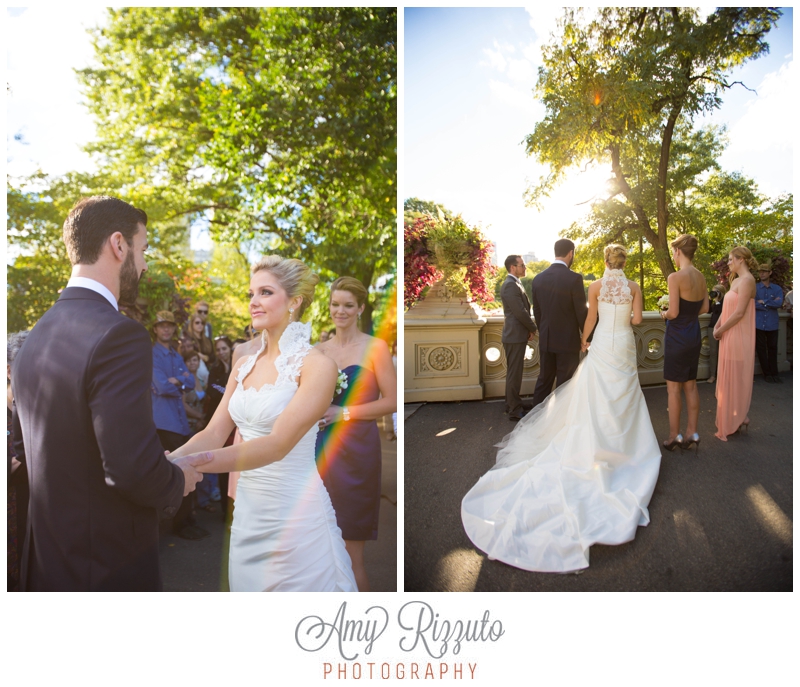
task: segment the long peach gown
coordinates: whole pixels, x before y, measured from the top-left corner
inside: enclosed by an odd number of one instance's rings
[[[755,351],[755,301],[751,299],[743,317],[737,324],[723,333],[719,346],[718,368],[716,394],[717,404],[716,424],[718,432],[714,435],[722,441],[727,441],[727,436],[736,432],[748,414],[752,397]],[[731,291],[725,297],[719,323],[724,323],[733,313],[737,306],[739,294]]]

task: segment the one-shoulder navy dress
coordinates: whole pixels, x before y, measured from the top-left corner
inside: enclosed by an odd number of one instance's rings
[[[684,382],[696,379],[702,342],[698,316],[704,300],[696,301],[689,301],[679,298],[679,314],[675,319],[666,321],[664,364],[664,376],[665,380],[676,382]]]
[[[317,467],[330,496],[338,525],[345,540],[360,541],[377,539],[377,535],[381,490],[381,446],[379,430],[376,421],[344,420],[330,424],[318,433],[316,444]],[[379,394],[377,379],[372,371],[359,365],[349,365],[342,371],[348,376],[348,388],[334,397],[333,404],[344,407],[358,405],[378,400]]]

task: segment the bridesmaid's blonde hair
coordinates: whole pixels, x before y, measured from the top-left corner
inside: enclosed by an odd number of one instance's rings
[[[332,298],[333,292],[338,290],[347,291],[355,297],[359,306],[365,305],[368,297],[368,292],[361,281],[355,278],[347,276],[343,276],[336,279],[332,284],[330,290]]]
[[[254,274],[262,270],[267,271],[273,275],[290,298],[301,296],[302,300],[294,319],[299,320],[305,310],[313,301],[314,289],[320,278],[306,265],[301,260],[274,255],[268,255],[263,257],[252,266],[251,272]]]
[[[619,244],[610,244],[604,248],[604,259],[605,261],[611,269],[622,269],[625,264],[627,256],[626,248]]]
[[[739,259],[743,259],[746,263],[750,271],[753,272],[757,271],[758,267],[758,263],[753,256],[751,250],[744,246],[736,246],[729,251],[729,254]],[[739,276],[736,272],[731,271],[728,278],[730,285]]]

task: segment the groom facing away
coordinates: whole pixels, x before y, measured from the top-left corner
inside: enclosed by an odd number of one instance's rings
[[[137,296],[139,279],[147,269],[144,255],[147,248],[147,214],[114,197],[98,196],[79,200],[64,223],[63,234],[73,273],[58,300],[34,326],[13,365],[12,382],[15,401],[14,430],[16,452],[27,461],[30,484],[29,516],[21,566],[22,591],[159,591],[162,587],[158,556],[158,520],[174,516],[184,497],[203,477],[194,467],[207,459],[169,461],[163,452],[153,420],[150,388],[153,370],[150,337],[142,325],[118,313],[118,302],[131,303]]]
[[[554,380],[559,387],[572,377],[580,363],[581,333],[588,313],[582,277],[570,269],[574,259],[575,244],[567,239],[558,239],[554,245],[555,260],[549,267],[534,278],[531,286],[534,315],[539,328],[540,373],[534,392],[532,403],[534,408],[552,392]]]

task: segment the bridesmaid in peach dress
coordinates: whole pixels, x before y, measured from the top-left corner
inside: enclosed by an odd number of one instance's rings
[[[723,304],[723,310],[713,332],[714,337],[720,341],[716,396],[717,400],[716,437],[727,442],[727,436],[747,427],[750,421],[748,414],[752,396],[755,350],[755,307],[756,283],[751,271],[757,269],[757,264],[748,247],[738,246],[730,251],[728,262],[730,273],[731,288]]]

